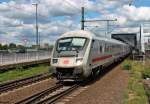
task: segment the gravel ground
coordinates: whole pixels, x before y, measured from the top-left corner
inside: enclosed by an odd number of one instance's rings
[[[54,80],[50,79],[46,79],[46,80],[32,84],[32,85],[25,86],[14,90],[12,91],[10,91],[6,93],[1,94],[0,97],[0,104],[14,104],[14,103],[24,99],[25,98],[26,98],[39,92],[44,90],[45,89],[46,89],[51,86],[52,86],[57,82]]]
[[[122,104],[124,95],[123,94],[128,85],[129,77],[129,75],[127,71],[121,70],[120,66],[116,66],[118,67],[114,68],[108,72],[102,77],[93,83],[82,88],[77,91],[76,91],[72,94],[64,99],[60,102],[56,103],[59,104]]]
[[[148,80],[144,80],[144,82],[150,90],[150,79],[146,79]]]
[[[145,88],[150,91],[150,79],[148,80],[144,80]],[[149,104],[150,104],[150,96],[148,96],[148,98]]]

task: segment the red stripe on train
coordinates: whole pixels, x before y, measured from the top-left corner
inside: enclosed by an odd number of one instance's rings
[[[92,59],[93,64],[95,62],[96,62],[104,60],[108,58],[111,58],[113,56],[111,55],[106,55],[108,56],[103,56],[98,58]]]

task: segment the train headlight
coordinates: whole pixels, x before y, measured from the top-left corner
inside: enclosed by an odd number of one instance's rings
[[[58,59],[54,59],[52,60],[53,64],[56,64],[58,61]]]
[[[77,58],[76,61],[77,66],[78,65],[82,64],[83,60],[83,58]]]

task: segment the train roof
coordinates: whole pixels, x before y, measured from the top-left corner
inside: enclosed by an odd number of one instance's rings
[[[60,36],[60,38],[71,37],[85,37],[90,39],[101,40],[112,43],[120,44],[124,45],[126,44],[118,40],[108,38],[100,37],[96,36],[96,35],[89,31],[81,30],[76,30],[74,31],[67,32]]]
[[[69,37],[85,37],[91,39],[93,39],[91,38],[95,36],[95,35],[89,31],[80,30],[77,30],[73,31],[67,32],[60,36],[60,38]]]

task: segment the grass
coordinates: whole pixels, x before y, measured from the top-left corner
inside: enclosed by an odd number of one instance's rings
[[[41,65],[34,67],[25,69],[20,66],[19,65],[16,69],[2,73],[0,73],[0,83],[5,81],[18,79],[23,78],[25,78],[36,75],[48,72],[49,66],[47,65]]]
[[[127,61],[126,59],[121,66],[124,70],[131,70],[132,67],[131,62],[130,60]]]
[[[143,71],[145,71],[147,69],[145,65],[144,65],[140,62],[128,60],[127,59],[124,63],[123,61],[122,68],[125,70],[129,70],[131,76],[129,80],[128,87],[126,90],[124,96],[125,94],[124,104],[148,104],[148,100],[147,93],[145,90],[144,85],[142,81],[143,79],[143,74],[142,76]],[[130,67],[127,67],[128,66]]]

